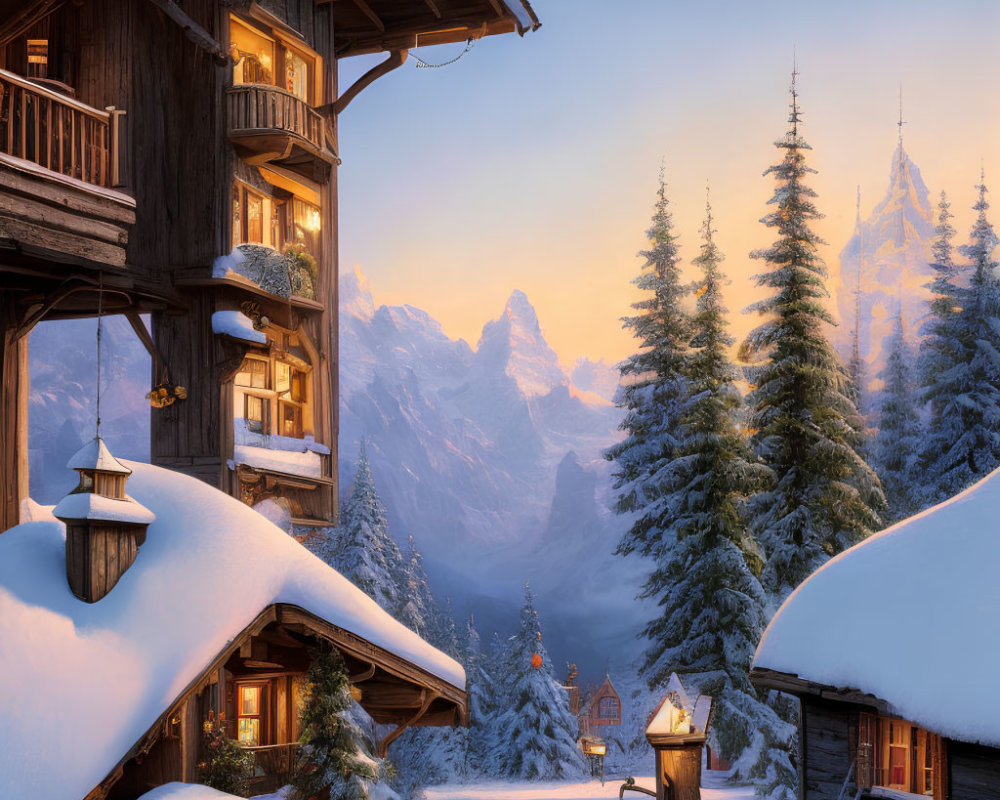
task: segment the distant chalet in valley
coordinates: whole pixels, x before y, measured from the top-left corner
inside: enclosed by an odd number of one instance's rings
[[[1000,693],[996,685],[1000,660],[999,594],[997,577],[1000,549],[995,523],[1000,512],[1000,471],[996,471],[957,497],[877,534],[829,562],[800,586],[774,617],[758,648],[751,676],[758,689],[778,689],[800,698],[800,796],[805,800],[837,800],[842,797],[931,797],[937,800],[1000,800]]]
[[[338,123],[349,102],[370,83],[403,63],[410,48],[535,29],[540,24],[525,0],[73,0],[13,0],[0,19],[0,411],[0,532],[18,522],[20,502],[27,496],[27,334],[41,320],[124,313],[152,356],[152,462],[193,475],[251,504],[271,496],[283,500],[298,525],[328,524],[336,518],[337,366],[336,332]],[[338,60],[383,51],[388,57],[338,97]],[[139,317],[151,314],[151,332]]]

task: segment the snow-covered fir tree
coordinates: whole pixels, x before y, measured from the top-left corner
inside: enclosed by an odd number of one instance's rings
[[[337,532],[338,540],[332,556],[332,566],[376,601],[380,607],[397,617],[406,601],[402,588],[408,585],[408,570],[398,546],[389,533],[384,509],[375,487],[368,461],[365,447],[363,442],[359,452],[355,476],[346,501],[341,510],[341,524]]]
[[[519,631],[510,640],[508,687],[505,693],[508,704],[495,720],[497,731],[495,754],[496,763],[506,777],[524,780],[540,780],[583,777],[585,769],[584,758],[576,743],[578,722],[570,712],[568,695],[556,678],[554,668],[542,642],[540,624],[530,588],[525,584],[525,603],[521,610]]]
[[[690,331],[690,320],[681,307],[681,300],[690,290],[681,283],[678,253],[662,167],[651,228],[647,230],[651,248],[639,254],[647,260],[634,283],[647,295],[633,306],[639,313],[622,320],[639,341],[639,351],[620,364],[622,388],[617,399],[619,406],[626,410],[621,426],[627,437],[607,451],[606,457],[615,462],[614,485],[618,492],[616,511],[634,515],[634,521],[619,545],[621,554],[636,551],[647,554],[656,548],[663,523],[659,517],[662,511],[655,503],[658,492],[656,474],[659,468],[672,457],[676,443],[673,434],[680,405],[686,393],[683,377]]]
[[[488,775],[488,757],[492,744],[491,740],[494,729],[491,719],[492,706],[491,697],[494,690],[493,678],[488,667],[488,658],[482,647],[481,639],[475,624],[474,618],[471,614],[467,621],[463,663],[466,673],[466,688],[469,700],[469,723],[464,772],[468,775]]]
[[[654,570],[644,585],[643,596],[655,598],[660,612],[643,631],[650,642],[643,667],[651,686],[665,687],[673,671],[690,687],[715,699],[714,721],[710,732],[711,746],[728,759],[736,760],[752,746],[755,736],[782,737],[790,745],[790,731],[758,697],[748,678],[752,657],[766,622],[764,592],[757,577],[763,564],[756,544],[747,534],[741,510],[746,498],[767,485],[771,472],[756,462],[736,424],[741,398],[735,386],[735,372],[727,353],[734,340],[727,334],[721,288],[724,278],[719,267],[723,258],[714,241],[710,207],[707,203],[701,250],[693,264],[701,270],[686,379],[690,391],[678,414],[675,457],[659,470],[659,503],[667,511],[668,525],[662,532]],[[784,784],[794,788],[795,774],[786,755],[774,769],[785,769]],[[743,777],[766,772],[769,764],[745,764]],[[766,760],[771,752],[757,746],[753,755]]]
[[[885,524],[891,524],[911,515],[920,509],[913,489],[920,482],[916,468],[916,460],[919,452],[922,432],[916,401],[916,387],[913,372],[913,358],[904,334],[901,309],[895,317],[893,332],[883,349],[888,353],[886,366],[877,376],[883,383],[878,421],[878,431],[872,443],[871,451],[886,499],[887,507],[883,516]]]
[[[967,288],[961,285],[958,268],[952,266],[950,240],[953,232],[945,199],[939,207],[938,237],[933,248],[937,277],[933,284],[932,320],[925,326],[929,335],[922,348],[921,370],[924,396],[930,407],[930,424],[921,455],[921,470],[928,485],[922,504],[929,505],[951,497],[995,468],[1000,462],[1000,291],[993,253],[998,240],[988,218],[985,179],[978,184],[977,217],[970,234],[970,243],[959,249],[969,260]]]
[[[778,602],[831,556],[856,543],[880,525],[877,510],[884,503],[877,477],[859,454],[863,438],[862,420],[849,396],[850,379],[826,337],[823,326],[833,320],[822,301],[829,296],[825,286],[826,269],[816,249],[822,242],[808,224],[821,216],[812,201],[816,193],[804,184],[804,177],[814,171],[805,164],[805,152],[810,148],[799,132],[800,116],[793,74],[788,133],[775,143],[784,157],[764,173],[775,175],[777,187],[771,202],[775,207],[761,222],[777,231],[773,246],[750,254],[766,263],[766,271],[756,276],[757,284],[772,291],[772,295],[748,308],[766,317],[766,321],[749,334],[742,348],[745,357],[759,359],[752,382],[755,386],[748,398],[753,446],[774,474],[774,488],[755,497],[752,503],[752,531],[764,550],[766,562],[762,576],[763,586]]]
[[[423,557],[417,548],[412,534],[408,539],[407,549],[404,559],[405,565],[404,574],[405,586],[401,588],[401,606],[397,618],[403,623],[423,637],[428,638],[429,632],[441,626],[439,610],[430,590],[427,576],[423,566]]]

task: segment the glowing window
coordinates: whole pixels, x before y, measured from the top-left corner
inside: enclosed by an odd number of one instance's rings
[[[239,693],[238,724],[237,729],[239,743],[244,746],[254,747],[261,745],[262,701],[262,685],[241,685],[238,687]]]
[[[231,18],[230,31],[230,51],[234,64],[233,80],[235,84],[274,84],[274,61],[275,53],[274,40],[260,32],[236,20]]]

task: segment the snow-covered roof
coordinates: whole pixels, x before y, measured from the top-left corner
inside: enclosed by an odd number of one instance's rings
[[[69,460],[67,467],[71,469],[88,469],[128,475],[131,471],[115,458],[110,452],[100,437],[95,437],[78,450]]]
[[[133,565],[105,598],[91,605],[73,597],[66,579],[64,526],[55,520],[25,523],[0,534],[0,733],[0,772],[3,796],[51,800],[82,797],[98,784],[158,718],[238,633],[274,602],[299,606],[461,689],[465,680],[462,667],[386,614],[365,594],[249,507],[196,479],[149,465],[128,462],[134,473],[128,484],[133,495],[157,516]]]
[[[930,730],[960,740],[1000,746],[1000,696],[995,688],[1000,661],[1000,582],[997,578],[1000,550],[997,521],[1000,516],[1000,473],[999,469],[958,496],[875,535],[828,562],[805,581],[786,601],[763,634],[753,666],[792,675],[821,685],[857,689],[885,701],[894,713]]]
[[[240,311],[236,310],[223,310],[212,312],[212,325],[213,333],[227,335],[234,338],[258,344],[266,344],[267,338],[264,332],[254,328],[252,320]]]
[[[150,525],[155,519],[155,515],[144,506],[135,501],[130,497],[124,500],[110,498],[87,492],[80,492],[67,495],[56,505],[52,513],[56,517],[62,519],[89,519]]]

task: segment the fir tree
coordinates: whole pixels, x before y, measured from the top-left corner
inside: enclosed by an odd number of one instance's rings
[[[469,700],[469,723],[465,770],[466,775],[482,775],[487,772],[486,761],[490,746],[490,739],[493,729],[489,713],[491,708],[489,699],[493,689],[492,678],[488,671],[486,654],[482,650],[480,637],[475,625],[474,619],[471,614],[466,623],[465,653],[464,666],[467,678],[466,689]]]
[[[681,403],[686,393],[683,374],[687,358],[687,343],[690,337],[690,321],[679,305],[688,290],[680,283],[679,260],[662,167],[651,228],[647,231],[652,246],[639,254],[647,260],[634,283],[650,295],[633,305],[640,314],[624,318],[624,327],[631,328],[640,345],[640,350],[619,365],[622,381],[618,404],[627,411],[620,427],[627,432],[627,436],[604,455],[616,465],[614,486],[619,492],[615,508],[619,513],[636,514],[635,520],[619,545],[618,552],[626,554],[636,550],[647,555],[656,549],[664,523],[659,516],[662,511],[656,504],[658,489],[656,473],[672,457],[676,443],[673,433]]]
[[[692,354],[685,373],[690,392],[678,416],[676,456],[660,470],[660,502],[669,510],[670,526],[663,533],[655,568],[644,587],[643,596],[656,598],[661,613],[646,626],[645,633],[650,642],[643,668],[651,686],[665,686],[675,670],[692,687],[715,698],[715,715],[710,734],[713,748],[734,761],[751,746],[754,732],[763,724],[774,739],[783,734],[788,742],[788,730],[759,699],[748,678],[752,657],[766,622],[765,595],[757,577],[763,565],[756,544],[746,533],[741,511],[746,497],[767,485],[770,472],[755,461],[736,424],[741,398],[735,386],[735,371],[726,353],[734,340],[727,334],[722,293],[721,255],[714,241],[710,207],[707,203],[701,250],[694,263],[704,275],[696,288],[697,307],[693,322]],[[794,785],[794,772],[786,775],[788,786]],[[747,764],[745,772],[767,767]]]
[[[825,287],[826,269],[816,250],[821,241],[808,224],[820,216],[811,199],[817,195],[803,183],[806,175],[816,171],[806,166],[805,151],[811,149],[799,133],[800,118],[793,74],[788,132],[774,144],[784,153],[781,161],[764,172],[775,176],[777,187],[771,202],[777,207],[761,221],[778,232],[773,246],[750,254],[766,263],[767,271],[755,277],[758,285],[770,289],[774,294],[748,308],[768,318],[748,336],[743,346],[744,356],[763,359],[755,371],[755,387],[750,394],[752,442],[758,454],[774,473],[775,487],[753,498],[752,530],[767,556],[762,578],[763,587],[779,601],[831,556],[864,538],[880,524],[876,511],[884,502],[877,478],[859,454],[863,436],[861,417],[849,397],[850,381],[822,328],[833,320],[821,302],[828,294]]]
[[[950,262],[950,239],[952,232],[946,203],[942,200],[938,238],[934,248],[935,266],[939,276],[933,285],[936,297],[932,305],[933,316],[922,355],[924,395],[930,406],[930,426],[921,457],[922,470],[930,479],[930,488],[924,499],[929,504],[947,499],[985,475],[1000,463],[1000,321],[1000,294],[993,252],[998,240],[988,219],[985,181],[978,185],[978,199],[973,208],[978,214],[970,235],[970,243],[959,250],[969,261],[969,287],[958,286],[957,271]]]
[[[424,638],[431,640],[429,634],[441,625],[440,614],[429,587],[429,581],[423,567],[423,556],[417,549],[412,534],[408,539],[407,553],[404,560],[405,564],[404,576],[405,584],[401,589],[401,606],[398,616],[399,620]]]
[[[350,694],[347,673],[342,658],[336,649],[328,647],[311,652],[312,659],[304,686],[304,699],[300,717],[302,732],[299,741],[301,745],[292,783],[294,799],[304,800],[330,788],[332,795],[345,800],[368,800],[371,782],[379,780],[379,762],[372,757],[373,743],[351,711],[357,707]]]
[[[554,676],[554,669],[542,643],[540,625],[530,588],[525,584],[525,603],[521,610],[519,631],[513,638],[509,661],[512,668],[508,692],[509,704],[496,721],[498,750],[502,753],[497,760],[506,776],[523,780],[539,780],[582,777],[585,767],[582,753],[576,745],[577,719],[570,713],[568,695]],[[540,666],[533,665],[540,659]]]
[[[919,510],[913,491],[917,481],[915,460],[919,451],[921,434],[919,417],[916,408],[912,358],[904,335],[901,309],[895,318],[893,332],[886,343],[888,355],[886,367],[878,375],[884,386],[881,395],[878,432],[873,443],[873,456],[887,502],[887,507],[884,517],[886,523],[890,524],[909,516]]]
[[[397,617],[405,602],[402,588],[408,583],[406,567],[397,544],[389,534],[385,511],[374,485],[364,444],[361,444],[354,481],[342,510],[338,541],[331,565],[376,601],[378,605]]]

